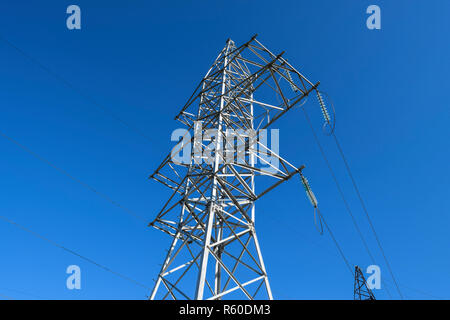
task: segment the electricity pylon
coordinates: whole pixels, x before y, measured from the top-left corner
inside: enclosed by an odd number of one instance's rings
[[[155,219],[150,225],[170,235],[173,239],[149,299],[219,299],[228,298],[269,299],[273,298],[255,227],[255,201],[302,170],[304,166],[296,167],[280,157],[272,141],[271,149],[267,141],[266,129],[289,110],[303,103],[305,99],[320,83],[313,84],[285,60],[282,53],[275,55],[254,38],[238,47],[229,39],[206,75],[175,119],[180,121],[186,127],[186,132],[171,152],[150,177],[172,189],[172,194]],[[271,131],[272,140],[277,137],[278,131]],[[186,150],[183,157],[175,158]],[[260,190],[256,190],[256,179]],[[235,151],[234,140],[238,146]]]
[[[366,280],[361,270],[358,266],[355,266],[355,271],[354,292],[354,300],[376,300],[374,295],[367,285]]]

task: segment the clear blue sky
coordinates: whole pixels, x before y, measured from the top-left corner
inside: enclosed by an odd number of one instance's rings
[[[260,41],[276,53],[286,50],[285,56],[312,81],[321,81],[322,88],[333,98],[337,111],[337,134],[345,150],[375,226],[405,296],[410,299],[431,298],[413,289],[447,299],[450,282],[449,234],[449,131],[448,84],[450,47],[448,40],[450,3],[446,1],[242,1],[43,1],[3,1],[0,5],[0,32],[2,36],[151,138],[148,142],[12,49],[0,40],[0,130],[68,172],[150,221],[156,214],[168,192],[163,186],[146,179],[171,147],[170,133],[180,125],[173,119],[230,36],[238,45],[258,32]],[[40,161],[0,136],[0,213],[110,268],[151,286],[170,240],[166,235],[152,229]],[[269,194],[257,207],[257,228],[274,295],[281,299],[352,299],[353,280],[327,234],[320,236],[314,228],[311,208],[297,178]],[[71,255],[0,220],[0,294],[17,299],[145,299],[147,291]],[[300,110],[294,110],[280,122],[281,153],[296,164],[305,163],[311,185],[334,232],[350,262],[365,267],[371,263],[361,243],[314,142]],[[343,185],[355,215],[381,267],[384,279],[391,280],[331,138],[321,135],[321,140]],[[82,271],[82,290],[68,291],[65,286],[67,265],[78,264]],[[70,31],[66,29],[66,6],[78,4],[82,11],[82,30]],[[366,9],[371,3],[381,6],[382,30],[371,31],[366,28]],[[380,298],[388,298],[383,290],[374,292]],[[311,98],[307,110],[318,108]],[[322,120],[315,116],[314,122],[318,130]],[[396,297],[392,284],[388,283],[391,293]]]

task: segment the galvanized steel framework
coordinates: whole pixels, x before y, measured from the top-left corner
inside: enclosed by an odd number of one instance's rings
[[[254,38],[238,47],[230,39],[177,117],[193,135],[191,140],[182,139],[177,146],[180,150],[188,143],[193,145],[194,151],[209,152],[214,148],[213,161],[207,162],[192,156],[189,164],[178,164],[168,155],[151,177],[174,191],[155,219],[150,225],[170,235],[173,239],[149,299],[204,299],[241,298],[256,299],[273,298],[255,228],[255,201],[280,184],[302,171],[303,167],[294,166],[270,149],[265,139],[258,139],[254,144],[246,142],[250,139],[249,132],[261,133],[261,129],[270,128],[275,121],[293,107],[300,105],[309,94],[316,89],[319,83],[313,84],[285,60],[282,53],[275,55]],[[240,133],[236,136],[237,142],[244,145],[245,161],[235,161],[235,157],[225,157],[231,152],[237,153],[225,140],[228,128]],[[193,139],[198,133],[199,122],[204,130],[211,129],[217,130],[216,138],[209,144]],[[266,160],[269,155],[278,161],[272,162]],[[258,192],[255,185],[259,179],[258,185],[262,191]]]

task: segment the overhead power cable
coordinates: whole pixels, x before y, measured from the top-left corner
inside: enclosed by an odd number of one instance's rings
[[[324,160],[332,177],[338,191],[342,199],[346,209],[351,219],[361,241],[364,247],[372,262],[372,263],[376,264],[375,259],[365,239],[353,214],[349,204],[345,196],[341,186],[333,170],[324,150],[316,133],[313,126],[311,121],[305,108],[302,108],[304,115],[311,130],[315,141]],[[385,289],[389,296],[392,297],[386,285]]]
[[[334,172],[321,144],[313,127],[306,110],[302,108],[303,112],[308,123],[312,131],[315,141],[326,164],[330,172],[334,182],[342,199],[355,227],[362,242],[368,254],[373,261],[375,260],[368,246],[360,229],[352,212],[341,187]]]
[[[331,237],[340,254],[344,261],[348,269],[352,276],[354,275],[353,270],[348,260],[343,252],[343,251],[336,239],[333,233],[327,223],[325,218],[321,213],[322,221],[323,223]]]
[[[351,274],[354,275],[353,270],[350,265],[335,237],[325,220],[325,219],[321,213],[319,208],[317,199],[312,191],[307,178],[303,174],[300,170],[300,177],[308,198],[314,208],[314,216],[315,224],[317,229],[322,236],[323,232],[323,226],[324,224],[337,248],[340,254],[347,266]]]
[[[321,212],[318,212],[321,218],[321,220],[323,224],[330,235],[331,238],[338,251],[339,254],[343,260],[347,268],[353,276],[354,275],[353,270],[353,269],[337,240],[334,235],[334,234],[328,224],[326,223],[325,218]],[[324,249],[328,251],[328,253],[331,253],[331,250],[327,249],[326,247],[322,246],[318,243],[313,241],[307,237],[303,235],[303,237],[302,238],[307,240],[311,243],[319,248]],[[292,230],[296,236],[300,237],[301,235],[298,230],[289,225],[286,227]],[[278,223],[282,221],[281,219],[275,219],[274,216],[270,215],[267,217],[269,217],[274,221]],[[318,207],[317,210],[319,210]]]
[[[350,177],[354,188],[356,192],[364,212],[369,223],[371,229],[375,237],[376,241],[384,259],[397,290],[401,298],[404,299],[400,289],[391,267],[381,243],[365,205],[358,187],[352,173],[346,158],[336,136],[334,132],[332,134],[341,156],[345,164],[345,166]]]
[[[427,296],[436,300],[448,300],[444,298],[424,291],[419,289],[413,288],[409,286],[407,286],[401,283],[398,284],[398,285],[403,288],[420,294],[424,296]],[[388,282],[392,283],[391,281],[387,280]]]
[[[32,297],[39,300],[45,300],[44,298],[35,294],[27,292],[20,290],[8,288],[2,287],[0,287],[0,290],[5,291],[13,292],[22,295]]]
[[[103,112],[107,114],[114,119],[119,122],[130,130],[137,134],[149,142],[153,142],[148,136],[139,129],[117,116],[114,112],[98,103],[97,101],[77,88],[70,82],[63,77],[58,74],[23,50],[18,47],[8,40],[1,35],[0,36],[0,40],[13,49],[21,55],[36,65],[41,69],[62,83],[67,87],[84,99],[96,107]]]
[[[0,297],[5,299],[8,300],[12,300],[14,299],[6,295],[2,294],[0,294]]]
[[[68,173],[67,171],[58,167],[48,160],[38,154],[34,152],[11,137],[0,131],[0,135],[11,142],[37,159],[44,163],[63,174],[69,178],[73,181],[79,184],[115,206],[121,209],[129,215],[143,222],[147,223],[147,220],[142,217],[126,207],[115,201],[105,194],[100,192],[94,188]]]
[[[46,241],[46,242],[67,252],[84,260],[85,261],[98,267],[127,281],[135,284],[146,289],[151,290],[151,288],[144,284],[129,277],[125,275],[115,271],[103,265],[68,248],[62,245],[61,245],[54,241],[49,239],[42,235],[23,226],[16,222],[5,217],[0,215],[0,219],[28,233],[42,240]]]
[[[333,111],[333,121],[331,122],[324,102],[319,91],[316,91],[318,98],[320,107],[325,121],[324,125],[327,125],[331,127],[330,135],[332,135],[337,146],[340,154],[345,164],[348,173],[352,181],[355,190],[368,220],[371,228],[389,271],[392,278],[396,286],[398,292],[401,298],[403,298],[402,294],[393,273],[387,258],[381,245],[381,243],[376,232],[366,208],[361,195],[352,174],[348,163],[341,147],[337,139],[334,128],[335,128],[335,109],[333,104],[331,104]],[[320,148],[324,159],[326,159],[325,155],[322,148],[320,147],[320,143],[316,135],[315,135],[313,127],[307,116],[305,109],[303,108],[304,113],[307,118],[309,124],[314,134],[316,141]],[[368,249],[368,247],[360,231],[358,231],[361,239],[365,245],[368,252],[373,260],[373,257]],[[357,230],[360,230],[350,210],[348,210],[351,216]],[[332,171],[331,167],[326,160],[328,166],[334,178],[335,176]],[[343,193],[341,195],[344,200]],[[338,179],[335,179],[336,184]]]

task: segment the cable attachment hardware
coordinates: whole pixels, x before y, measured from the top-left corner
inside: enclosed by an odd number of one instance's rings
[[[314,220],[315,226],[321,236],[323,233],[323,229],[322,218],[320,212],[318,208],[318,202],[314,194],[311,189],[308,181],[306,177],[305,178],[301,172],[300,171],[300,176],[303,186],[308,197],[311,203],[314,208]]]

